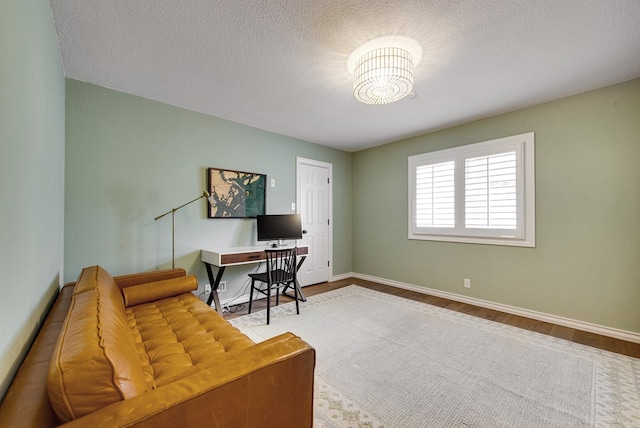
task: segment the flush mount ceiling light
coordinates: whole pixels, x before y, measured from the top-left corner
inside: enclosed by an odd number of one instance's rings
[[[354,76],[353,94],[357,100],[367,104],[387,104],[400,100],[413,92],[414,76],[414,66],[421,60],[422,51],[419,45],[411,39],[399,36],[387,36],[367,43],[354,51],[349,58],[348,67]],[[417,62],[414,52],[418,55]]]
[[[398,48],[379,48],[364,54],[356,63],[353,93],[356,99],[366,104],[386,104],[400,100],[412,92],[414,83],[413,68],[413,58],[408,51]]]

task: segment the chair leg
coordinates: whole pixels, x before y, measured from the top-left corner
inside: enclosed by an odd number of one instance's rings
[[[252,309],[252,302],[254,291],[255,278],[254,280],[253,277],[251,282],[250,297],[248,310],[249,315],[250,314]]]
[[[270,312],[271,292],[271,285],[272,284],[268,283],[267,294],[267,325],[271,324],[270,323]]]
[[[300,314],[299,305],[299,300],[298,289],[294,283],[293,285],[295,302],[296,304],[296,310],[298,315]]]

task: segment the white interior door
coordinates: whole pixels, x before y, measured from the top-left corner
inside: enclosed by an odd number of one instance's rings
[[[301,158],[297,158],[297,203],[298,211],[301,215],[303,232],[302,244],[309,246],[309,253],[298,274],[298,280],[302,286],[329,281],[331,268],[331,229],[331,205],[331,183],[332,165],[328,163]]]

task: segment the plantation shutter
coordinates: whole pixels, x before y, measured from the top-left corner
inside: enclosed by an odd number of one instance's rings
[[[465,227],[475,229],[481,228],[500,229],[517,229],[517,164],[516,151],[465,159]]]
[[[416,215],[415,219],[417,227],[434,227],[451,228],[455,227],[455,161],[449,161],[427,165],[421,165],[416,167],[416,192],[415,197]]]

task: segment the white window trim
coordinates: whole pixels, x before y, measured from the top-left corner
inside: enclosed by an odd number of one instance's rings
[[[409,208],[408,239],[486,244],[529,247],[535,247],[535,161],[534,132],[509,137],[411,156],[408,157],[409,175]],[[521,170],[518,194],[519,232],[514,234],[513,231],[499,231],[495,229],[467,229],[464,225],[464,159],[479,156],[506,151],[518,147],[517,165]],[[455,192],[456,204],[456,227],[452,229],[444,228],[415,228],[415,221],[416,167],[429,163],[436,163],[443,159],[452,159],[456,159],[456,188]]]

